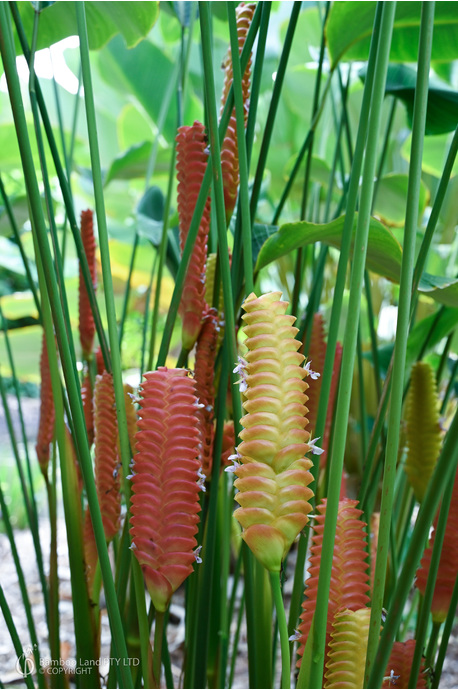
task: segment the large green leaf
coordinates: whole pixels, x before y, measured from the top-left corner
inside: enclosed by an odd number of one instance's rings
[[[431,81],[429,85],[425,131],[426,135],[435,135],[454,131],[458,122],[458,92],[442,87]],[[404,65],[390,65],[388,69],[387,82],[385,92],[401,100],[406,107],[409,125],[411,128],[417,76],[416,70]],[[364,77],[365,69],[360,72],[360,76]]]
[[[259,269],[295,249],[317,242],[321,242],[340,249],[345,216],[342,216],[327,224],[315,224],[304,221],[284,224],[263,245],[259,253],[256,267]],[[389,229],[375,219],[371,217],[367,254],[367,268],[395,282],[399,281],[402,252],[401,246]],[[353,240],[356,228],[356,218],[353,230]]]
[[[145,176],[153,147],[152,142],[145,141],[128,149],[115,158],[108,170],[105,179],[105,186],[114,179],[132,179]],[[168,172],[170,165],[170,150],[161,148],[157,152],[155,172]]]
[[[451,135],[442,134],[444,135],[428,136],[424,137],[423,145],[422,170],[436,177],[441,177],[445,161],[449,150],[451,139]],[[411,135],[409,135],[402,146],[401,151],[402,156],[410,163],[411,141]],[[452,177],[458,173],[458,159],[456,157],[452,171]]]
[[[333,68],[342,59],[349,61],[368,59],[370,43],[375,15],[376,2],[333,2],[326,26],[327,42]],[[416,62],[418,57],[419,28],[422,2],[397,2],[390,56],[390,62]],[[455,2],[438,2],[435,8],[435,19],[432,52],[432,60],[446,62],[458,58],[458,15]]]
[[[379,179],[376,201],[374,208],[374,214],[378,216],[387,225],[391,227],[404,227],[408,184],[408,176],[401,174],[391,174]],[[420,185],[419,208],[419,217],[421,220],[429,199],[429,191],[425,184],[421,181]]]
[[[97,50],[106,44],[113,36],[120,33],[130,49],[147,35],[156,22],[159,10],[159,2],[155,0],[140,2],[99,2],[95,1],[85,3],[89,45],[90,49]],[[78,34],[75,8],[74,3],[60,1],[54,3],[41,13],[39,28],[37,49],[45,48],[67,37]],[[31,37],[34,18],[34,10],[32,4],[28,2],[20,2],[18,5],[26,35]],[[17,53],[22,52],[17,44]]]
[[[424,294],[424,295],[432,298],[436,301],[440,303],[451,307],[458,308],[458,280],[454,279],[449,279],[444,277],[431,275],[427,273],[423,273],[418,290]]]

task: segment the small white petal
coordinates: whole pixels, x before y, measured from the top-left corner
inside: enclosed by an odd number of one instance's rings
[[[319,440],[320,436],[308,442],[309,447],[311,452],[316,455],[320,455],[325,452],[325,450],[321,448],[315,446],[315,443]]]
[[[306,364],[304,368],[307,373],[312,379],[312,380],[316,380],[320,377],[320,373],[314,371],[310,369],[311,364],[311,360],[309,360]]]
[[[138,548],[137,547],[134,542],[132,542],[129,548],[130,549],[134,551]]]
[[[301,637],[301,635],[299,631],[297,630],[296,629],[293,635],[292,635],[288,638],[290,642],[298,641]]]
[[[200,564],[202,563],[202,558],[200,557],[200,553],[202,549],[202,546],[198,546],[193,552],[193,554],[197,563]]]

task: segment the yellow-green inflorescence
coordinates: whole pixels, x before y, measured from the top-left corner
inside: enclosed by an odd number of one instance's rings
[[[260,562],[270,571],[279,571],[283,560],[293,542],[307,523],[311,507],[308,501],[314,495],[308,485],[313,481],[309,470],[313,462],[304,456],[309,452],[322,453],[321,449],[316,448],[307,429],[306,391],[308,386],[304,379],[308,376],[316,377],[309,365],[303,366],[305,357],[297,351],[302,344],[294,338],[299,330],[294,327],[295,317],[286,315],[288,303],[281,300],[281,292],[274,292],[258,297],[251,293],[243,304],[247,353],[235,369],[241,374],[240,387],[245,397],[243,405],[246,413],[241,421],[243,429],[240,435],[242,442],[238,447],[232,470],[236,476],[235,486],[238,491],[235,497],[240,506],[235,512],[235,516],[243,528],[242,537]]]

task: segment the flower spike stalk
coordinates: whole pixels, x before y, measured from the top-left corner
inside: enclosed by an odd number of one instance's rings
[[[141,389],[141,394],[134,471],[131,477],[132,485],[131,524],[132,550],[143,571],[148,591],[157,611],[164,612],[173,594],[193,570],[193,563],[198,559],[196,535],[200,508],[198,497],[200,487],[198,483],[200,444],[198,405],[194,382],[183,369],[169,369],[162,367],[158,371],[146,373]]]
[[[310,510],[309,500],[313,494],[309,486],[313,478],[309,471],[312,462],[304,455],[312,450],[321,451],[310,443],[310,434],[304,429],[307,425],[306,391],[308,387],[304,380],[308,372],[302,365],[305,358],[298,351],[301,343],[294,338],[298,331],[293,325],[295,317],[286,315],[287,303],[280,300],[281,292],[274,292],[258,297],[251,293],[243,304],[247,352],[236,369],[241,375],[240,387],[246,398],[243,405],[247,413],[242,419],[241,443],[237,451],[238,460],[235,464],[235,487],[239,490],[235,497],[240,506],[234,514],[243,528],[242,537],[258,559],[271,572],[279,571],[283,560],[293,542],[307,523]]]
[[[223,180],[225,208],[226,212],[226,223],[230,221],[236,202],[239,183],[239,158],[237,140],[235,108],[232,113],[221,149],[221,164]],[[256,6],[254,3],[247,4],[241,3],[236,8],[237,33],[239,49],[239,55],[241,54]],[[231,52],[229,48],[227,57],[223,64],[225,68],[225,75],[222,98],[221,115],[230,89],[233,82],[233,70]],[[251,65],[251,57],[249,58],[242,80],[242,87],[244,110],[245,128],[247,123],[250,91]]]
[[[118,450],[118,430],[113,379],[111,374],[105,372],[101,375],[97,375],[94,388],[94,420],[95,442],[95,480],[105,534],[107,542],[112,540],[117,534],[119,529],[121,505],[120,482],[119,472],[121,465]]]
[[[405,465],[405,470],[417,500],[422,503],[440,451],[442,439],[441,429],[439,421],[439,404],[435,376],[431,366],[427,363],[419,361],[412,367],[411,380],[406,402],[406,417],[407,455]]]
[[[206,168],[208,155],[205,127],[196,120],[191,127],[187,126],[179,127],[176,139],[177,170],[178,188],[178,206],[180,245],[181,253],[183,251]],[[207,241],[210,223],[210,196],[206,202],[185,280],[180,307],[180,313],[183,319],[182,340],[183,348],[189,352],[194,346],[200,331],[205,308],[205,277],[207,254]]]
[[[92,356],[92,350],[95,333],[95,323],[81,269],[80,268],[79,279],[79,328],[80,340],[84,359],[89,360]],[[81,212],[81,238],[88,264],[90,274],[95,291],[97,287],[96,246],[93,225],[93,211],[87,210]]]

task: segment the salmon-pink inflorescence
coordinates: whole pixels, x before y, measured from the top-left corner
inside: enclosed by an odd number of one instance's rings
[[[455,478],[452,496],[444,538],[431,608],[433,621],[437,623],[443,622],[447,615],[450,605],[456,579],[458,575],[458,543],[457,539],[458,529],[458,474]],[[437,514],[428,548],[424,552],[417,574],[416,586],[424,596],[427,583],[439,514]]]
[[[226,217],[228,223],[233,212],[237,196],[239,181],[239,159],[237,139],[235,108],[231,115],[226,134],[221,149],[221,163],[223,180]],[[247,4],[241,3],[236,7],[236,15],[239,55],[241,54],[256,6],[254,3]],[[242,78],[242,92],[243,96],[245,127],[247,122],[250,90],[251,66],[251,55]],[[230,50],[224,63],[225,69],[225,75],[222,98],[221,113],[224,108],[233,79],[233,71],[231,51]]]
[[[50,451],[50,445],[53,439],[55,420],[55,411],[50,372],[48,354],[45,335],[43,332],[42,343],[42,350],[40,360],[41,388],[40,391],[40,414],[38,431],[37,435],[36,450],[40,468],[43,474],[46,475],[49,461]]]
[[[183,251],[207,164],[208,152],[204,125],[196,120],[191,127],[187,126],[180,127],[176,138],[178,193],[178,206],[180,243],[181,253]],[[191,350],[199,334],[205,309],[205,274],[207,254],[207,239],[209,231],[210,217],[210,198],[208,196],[185,279],[180,308],[180,313],[183,319],[182,341],[184,349]]]
[[[385,673],[385,677],[382,688],[401,689],[405,689],[410,688],[409,682],[415,649],[416,644],[415,640],[410,639],[405,642],[394,642],[387,667]],[[415,688],[427,688],[424,672],[424,663],[422,663],[419,672]]]
[[[200,440],[197,399],[194,382],[183,369],[169,369],[162,367],[158,371],[146,373],[141,389],[140,408],[132,484],[131,527],[132,549],[143,571],[147,587],[155,608],[159,611],[165,611],[172,595],[192,571],[198,554],[195,553],[199,506],[199,473]]]
[[[313,494],[309,486],[313,478],[309,470],[312,462],[304,455],[312,449],[308,444],[306,396],[307,384],[304,380],[307,374],[303,366],[304,356],[298,353],[300,342],[294,338],[299,330],[293,327],[295,317],[286,315],[287,303],[280,301],[281,293],[275,292],[257,297],[252,293],[243,304],[247,352],[236,367],[246,399],[243,405],[247,413],[241,420],[243,429],[240,435],[242,441],[237,450],[238,459],[234,465],[237,493],[235,498],[241,507],[234,512],[243,529],[242,536],[260,562],[270,571],[279,571],[283,560],[292,543],[306,524],[310,510],[309,500]]]
[[[113,383],[113,378],[111,374],[106,372],[96,376],[94,391],[94,419],[95,441],[95,480],[106,540],[110,541],[117,533],[119,528],[121,504],[120,487],[120,464],[118,450],[118,431],[114,390]]]
[[[334,616],[337,612],[346,609],[355,611],[364,607],[368,603],[369,577],[367,572],[365,524],[361,519],[362,511],[357,508],[357,501],[348,499],[339,502],[329,599],[327,626],[327,646],[330,641]],[[312,542],[309,574],[305,591],[306,599],[302,605],[303,611],[299,631],[301,635],[298,653],[302,657],[316,607],[316,602],[327,502],[325,498],[318,507]]]
[[[93,443],[94,435],[93,405],[93,396],[91,378],[89,372],[87,372],[83,380],[81,387],[81,394],[83,406],[83,409],[89,445],[90,447]]]
[[[215,309],[210,309],[206,314],[197,343],[195,365],[195,373],[196,391],[200,405],[199,414],[201,429],[202,444],[201,461],[203,474],[208,478],[211,472],[213,455],[214,423],[214,368],[217,349],[217,341],[219,329],[218,324],[218,316]]]
[[[79,278],[79,333],[84,359],[90,359],[92,355],[92,350],[95,333],[95,323],[89,300],[88,294],[81,269],[80,267]],[[81,212],[81,237],[94,289],[96,291],[97,283],[96,248],[93,225],[93,213],[90,209]]]

